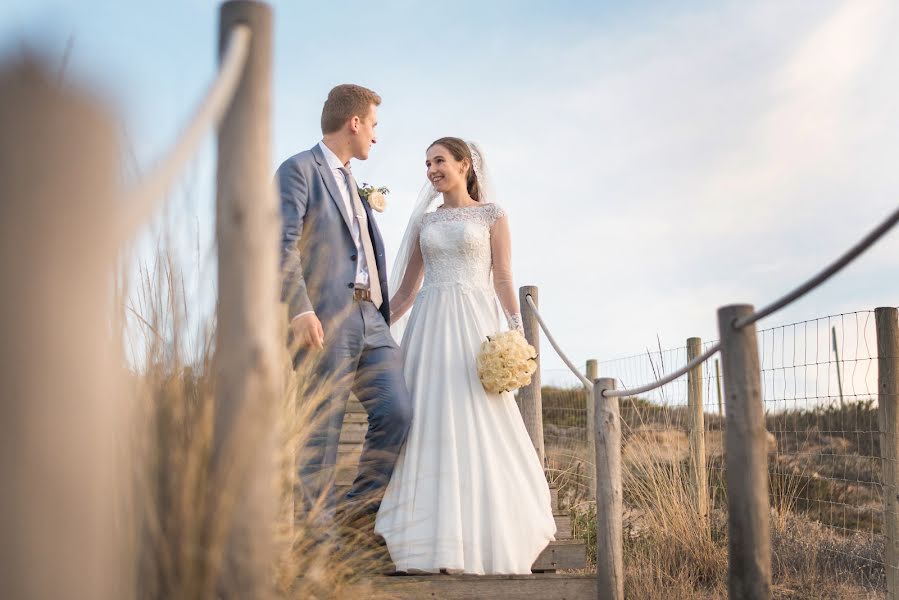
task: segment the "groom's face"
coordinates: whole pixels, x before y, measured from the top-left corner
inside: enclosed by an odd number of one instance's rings
[[[376,143],[377,109],[376,105],[370,105],[370,109],[368,115],[360,118],[354,123],[353,152],[354,159],[365,160],[369,157],[371,146]]]

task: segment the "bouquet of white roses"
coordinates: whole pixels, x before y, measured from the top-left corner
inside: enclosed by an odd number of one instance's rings
[[[482,345],[477,360],[477,365],[479,377],[486,390],[491,393],[498,393],[520,388],[530,383],[533,375],[537,368],[537,353],[535,348],[529,344],[522,333],[516,329],[489,336]]]

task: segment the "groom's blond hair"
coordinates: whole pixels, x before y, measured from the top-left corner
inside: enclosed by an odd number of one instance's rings
[[[351,84],[343,84],[335,87],[330,91],[323,107],[321,118],[321,127],[323,135],[338,132],[344,125],[349,120],[354,116],[359,116],[361,120],[368,115],[371,105],[379,106],[382,98],[375,92],[362,86]]]

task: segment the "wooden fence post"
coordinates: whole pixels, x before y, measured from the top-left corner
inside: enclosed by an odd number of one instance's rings
[[[729,305],[717,310],[721,344],[721,360],[724,378],[726,417],[726,474],[729,528],[729,596],[731,600],[766,600],[771,598],[771,556],[766,433],[761,391],[759,358],[755,324],[737,330],[733,325],[737,319],[753,314],[752,305]]]
[[[525,335],[526,339],[538,352],[537,369],[529,385],[521,388],[518,393],[518,404],[525,425],[542,465],[545,465],[545,455],[542,412],[541,374],[541,364],[539,340],[540,329],[536,316],[527,301],[527,296],[531,296],[535,304],[539,307],[537,286],[521,286],[520,291],[520,304]]]
[[[723,417],[722,396],[722,390],[721,377],[720,364],[719,359],[715,359],[716,381],[717,393],[718,411],[719,417]]]
[[[618,397],[603,397],[603,390],[614,390],[617,384],[613,378],[599,378],[594,386],[593,399],[595,404],[596,454],[596,517],[597,569],[597,599],[602,600],[624,600],[623,539],[623,499],[621,461],[621,422]]]
[[[225,557],[220,579],[228,584],[216,591],[226,598],[268,598],[271,593],[271,571],[275,556],[272,531],[277,517],[275,414],[283,391],[281,362],[283,338],[278,311],[280,215],[270,169],[272,14],[270,7],[260,2],[240,0],[225,2],[220,9],[219,54],[223,56],[231,28],[241,23],[249,27],[252,35],[247,61],[234,97],[218,130],[217,197],[218,302],[215,366],[216,388],[216,417],[213,461],[219,494],[232,498],[234,510],[227,515],[224,530]]]
[[[883,307],[875,309],[878,361],[878,397],[884,504],[884,534],[886,538],[886,544],[884,560],[886,572],[887,598],[899,598],[899,514],[899,467],[896,462],[899,458],[899,325],[897,321],[897,308]]]
[[[280,495],[285,501],[282,506],[281,521],[282,527],[289,535],[293,535],[296,523],[296,488],[298,477],[297,460],[298,444],[293,427],[297,413],[297,394],[299,387],[299,380],[297,372],[293,367],[293,356],[288,347],[287,342],[289,323],[289,304],[281,302],[279,311],[281,340],[283,341],[283,349],[281,361],[285,379],[283,400],[281,405],[282,415],[277,419],[279,436],[278,443],[281,449],[279,453],[281,474],[279,478],[281,485]]]
[[[841,370],[839,348],[837,338],[836,326],[832,326],[832,343],[835,359],[836,372],[840,402],[840,407],[844,407],[844,398],[842,382],[842,375]]]
[[[708,501],[709,497],[706,464],[702,364],[695,367],[688,372],[689,450],[690,454],[691,481],[693,489],[695,506],[698,514],[705,524],[708,513]],[[687,358],[689,362],[702,354],[702,343],[700,338],[692,337],[687,340]]]
[[[60,86],[56,75],[36,57],[27,56],[0,66],[0,279],[4,288],[0,298],[0,473],[4,474],[0,499],[0,598],[31,600],[55,598],[111,600],[132,597],[134,559],[124,538],[133,531],[126,505],[132,465],[128,464],[127,444],[131,441],[122,365],[115,324],[118,311],[112,291],[122,205],[117,193],[118,158],[117,129],[110,111],[82,88]]]
[[[596,429],[595,410],[596,406],[592,394],[588,391],[586,398],[586,427],[587,455],[590,460],[595,460],[596,452]],[[587,486],[588,496],[588,500],[596,500],[596,492],[595,469],[587,469],[588,477]],[[598,377],[598,362],[594,359],[589,359],[586,363],[586,378],[590,381],[595,383]]]

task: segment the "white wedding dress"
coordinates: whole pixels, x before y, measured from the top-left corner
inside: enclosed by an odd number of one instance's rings
[[[415,301],[401,344],[405,361],[404,374],[414,405],[412,426],[378,513],[375,531],[384,537],[398,572],[435,572],[441,569],[476,574],[528,574],[534,561],[556,534],[547,480],[511,393],[491,394],[485,391],[477,375],[476,358],[483,340],[501,329],[497,296],[507,314],[518,314],[518,301],[510,274],[510,247],[507,217],[496,203],[458,208],[444,208],[425,214],[404,281],[393,300],[395,312],[401,313]]]

